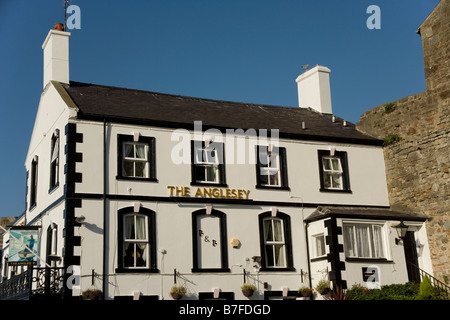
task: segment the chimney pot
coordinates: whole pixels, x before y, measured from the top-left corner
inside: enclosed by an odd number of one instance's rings
[[[54,26],[54,30],[60,31],[64,31],[64,27],[62,23],[55,23]]]

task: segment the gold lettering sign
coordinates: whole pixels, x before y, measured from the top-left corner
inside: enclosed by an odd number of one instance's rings
[[[248,199],[250,191],[243,189],[222,188],[208,187],[197,187],[192,193],[190,187],[168,186],[167,187],[169,191],[169,196],[188,197],[213,198],[239,199]]]

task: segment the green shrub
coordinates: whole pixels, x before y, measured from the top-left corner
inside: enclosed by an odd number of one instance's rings
[[[399,141],[400,141],[400,136],[398,134],[390,133],[389,133],[387,137],[384,139],[383,140],[383,146],[387,146]]]
[[[420,284],[420,288],[419,292],[417,296],[417,300],[433,300],[436,298],[435,295],[435,290],[432,284],[431,285],[431,280],[425,275],[422,280]]]
[[[389,103],[385,105],[384,107],[384,111],[387,115],[388,114],[392,112],[396,109],[396,105],[392,103]]]
[[[419,286],[417,283],[409,282],[404,284],[399,284],[385,285],[378,289],[369,289],[365,287],[358,284],[354,285],[347,291],[348,299],[351,300],[415,300],[419,290]]]

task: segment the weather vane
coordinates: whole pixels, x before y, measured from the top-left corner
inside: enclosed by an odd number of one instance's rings
[[[66,14],[67,16],[67,8],[70,0],[64,0],[64,31],[66,31],[66,26],[67,18]]]

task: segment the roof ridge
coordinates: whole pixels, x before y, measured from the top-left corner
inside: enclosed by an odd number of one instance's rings
[[[258,107],[279,108],[291,109],[296,110],[296,109],[313,111],[321,115],[320,113],[315,110],[311,108],[302,108],[291,106],[286,106],[266,104],[261,103],[243,102],[227,100],[222,100],[218,99],[189,96],[177,94],[159,92],[155,91],[151,91],[142,89],[138,89],[122,87],[107,85],[97,84],[82,82],[74,81],[70,81],[69,87],[72,84],[88,85],[91,86],[107,88],[124,90],[129,91],[139,92],[157,95],[161,95],[170,96],[170,97],[187,99],[204,101],[216,103],[225,103],[245,105]]]

